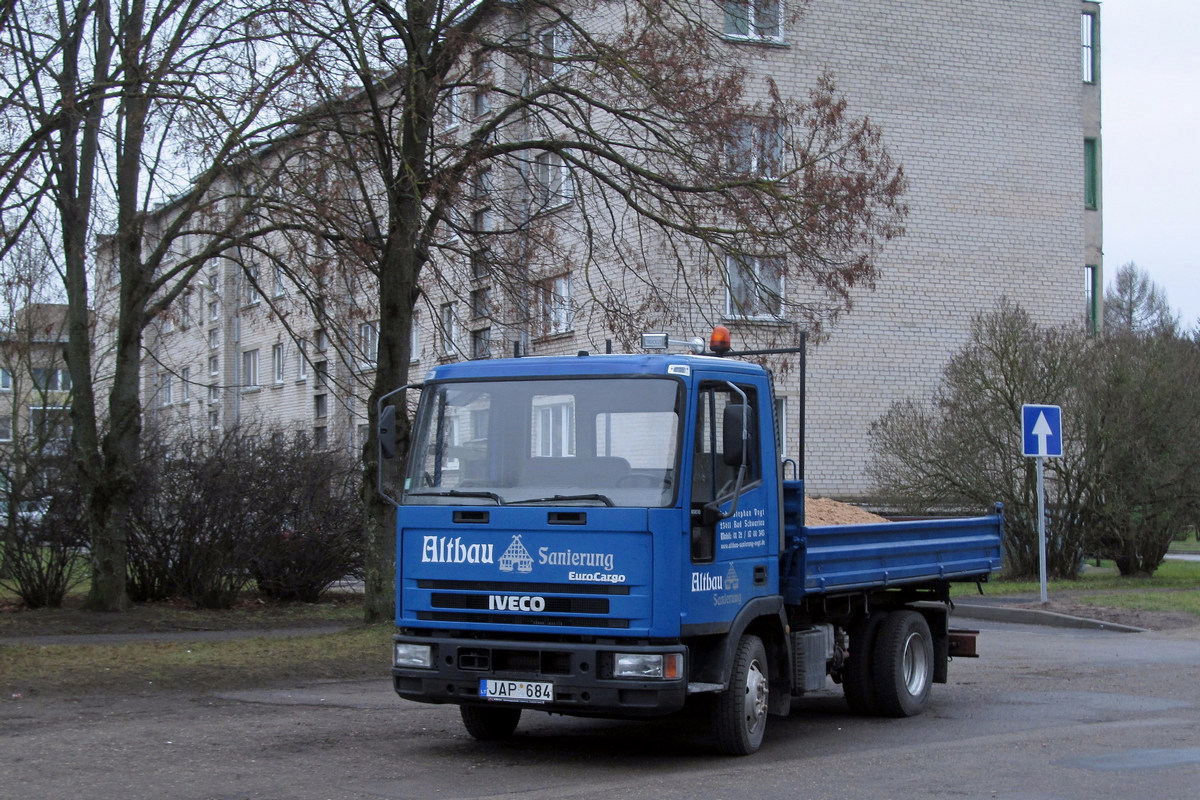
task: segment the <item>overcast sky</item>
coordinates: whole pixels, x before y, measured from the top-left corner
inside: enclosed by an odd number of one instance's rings
[[[1101,51],[1104,265],[1107,284],[1121,265],[1133,260],[1162,287],[1187,328],[1196,328],[1200,317],[1200,46],[1200,3],[1195,0],[1101,0]]]

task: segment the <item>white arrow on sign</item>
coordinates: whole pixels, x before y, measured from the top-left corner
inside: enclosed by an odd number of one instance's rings
[[[1038,457],[1046,457],[1048,452],[1047,439],[1053,435],[1053,431],[1047,420],[1044,412],[1039,412],[1038,418],[1030,433],[1038,439]]]

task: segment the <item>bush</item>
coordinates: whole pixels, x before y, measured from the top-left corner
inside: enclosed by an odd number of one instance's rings
[[[1021,308],[1004,300],[995,312],[974,319],[969,343],[951,359],[930,403],[900,402],[872,426],[873,449],[872,476],[882,499],[910,513],[927,513],[938,508],[988,510],[996,500],[1004,503],[1006,520],[1004,550],[1006,572],[1015,576],[1037,575],[1039,560],[1035,460],[1021,455],[1021,405],[1034,402],[1063,406],[1064,457],[1045,462],[1048,573],[1062,577],[1076,576],[1085,550],[1081,511],[1084,494],[1081,476],[1083,454],[1076,434],[1080,430],[1079,385],[1087,363],[1088,340],[1081,331],[1045,329],[1037,326]]]
[[[202,607],[229,608],[253,581],[268,597],[314,600],[334,582],[358,569],[361,526],[355,471],[344,454],[313,450],[303,436],[245,426],[217,436],[146,436],[146,440],[162,443],[147,451],[140,468],[142,477],[129,538],[129,586],[132,599],[149,600],[181,595]]]
[[[278,489],[273,511],[279,526],[261,529],[257,537],[251,570],[260,592],[273,599],[315,602],[334,583],[348,576],[359,577],[362,571],[363,514],[358,489],[360,482],[357,471],[341,454],[311,451],[301,439],[276,443],[274,449],[275,464],[287,464],[286,476],[280,476],[276,483]]]
[[[79,499],[67,486],[39,505],[36,512],[28,514],[17,511],[7,515],[3,546],[0,550],[0,585],[17,595],[28,608],[60,608],[68,592],[86,571],[86,533],[82,526]],[[11,502],[9,508],[19,509],[22,503]]]

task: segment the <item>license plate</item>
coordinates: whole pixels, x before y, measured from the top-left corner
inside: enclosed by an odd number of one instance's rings
[[[553,701],[553,684],[549,682],[539,682],[484,679],[480,681],[479,694],[481,698],[494,701],[545,703]]]

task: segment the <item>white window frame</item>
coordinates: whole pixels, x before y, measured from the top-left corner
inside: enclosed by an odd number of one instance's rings
[[[0,367],[0,392],[11,392],[13,388],[12,370]]]
[[[5,442],[9,442],[13,441],[13,417],[9,415],[0,416],[0,441]]]
[[[361,366],[365,369],[373,368],[377,364],[378,348],[378,322],[370,321],[359,324],[359,349]]]
[[[576,455],[575,425],[575,405],[574,398],[535,398],[533,410],[535,418],[533,450],[535,457],[572,457]]]
[[[569,273],[540,281],[537,295],[538,313],[543,335],[549,336],[567,333],[573,330],[574,315],[572,275]]]
[[[244,283],[244,305],[249,306],[256,305],[260,303],[262,296],[257,286],[259,275],[259,270],[258,266],[254,265],[246,268],[242,276]]]
[[[569,203],[574,197],[574,183],[569,165],[559,153],[543,152],[535,156],[533,172],[536,204],[543,209],[552,209]]]
[[[273,378],[276,385],[282,384],[285,379],[284,345],[281,343],[277,343],[272,346],[272,358]]]
[[[252,391],[260,388],[259,381],[259,351],[256,347],[255,349],[246,350],[242,352],[242,383],[243,391]]]
[[[165,372],[159,375],[159,397],[160,405],[164,407],[172,405],[173,401],[173,375],[169,372]]]
[[[187,403],[190,399],[190,367],[183,367],[180,374],[181,386],[180,395],[181,393],[181,402]]]
[[[442,355],[454,355],[457,351],[458,328],[456,304],[451,302],[442,304],[439,309],[439,315],[440,351]]]
[[[540,31],[538,38],[538,50],[543,60],[539,65],[540,76],[545,80],[558,79],[570,72],[571,66],[569,60],[574,47],[574,35],[566,21],[560,21]]]
[[[308,340],[300,340],[298,343],[298,356],[297,381],[303,381],[307,380],[307,376],[308,360],[307,356]]]
[[[783,21],[785,17],[785,5],[783,0],[722,0],[724,23],[724,35],[728,38],[738,40],[779,42],[783,41]]]
[[[765,320],[775,321],[781,319],[785,295],[785,262],[782,256],[742,256],[726,255],[727,278],[726,305],[726,317],[732,319]],[[773,267],[778,274],[777,279],[769,275],[764,278],[763,269],[768,266]],[[746,287],[745,291],[754,293],[740,300],[735,297],[740,287]],[[748,268],[751,274],[748,279],[744,276]],[[772,283],[777,287],[777,291],[772,288]]]
[[[781,176],[784,151],[784,141],[779,120],[770,119],[747,120],[738,126],[736,142],[732,143],[725,153],[725,166],[728,171],[735,174],[749,175],[770,179],[777,179]]]

